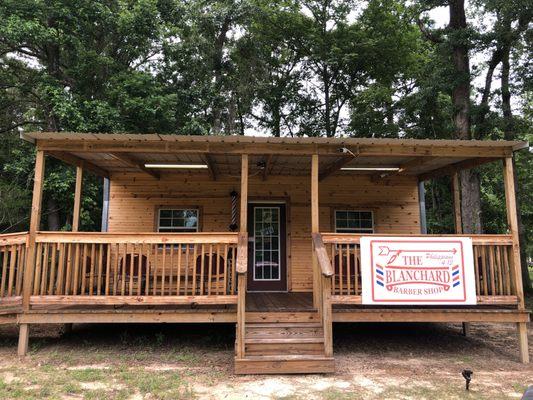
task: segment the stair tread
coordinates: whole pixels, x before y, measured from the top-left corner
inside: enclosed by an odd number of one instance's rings
[[[257,322],[259,323],[250,322],[245,324],[245,326],[251,328],[322,328],[322,324],[314,322],[300,322],[282,323],[270,322],[272,323],[264,322]]]
[[[282,344],[287,343],[285,344],[298,343],[324,343],[324,337],[302,338],[290,338],[246,338],[245,341],[246,344]]]
[[[301,360],[305,360],[312,361],[310,360],[319,361],[332,361],[335,359],[332,357],[327,357],[324,355],[307,355],[303,354],[301,355],[247,355],[243,358],[236,358],[236,361],[244,360],[253,361],[284,361]]]

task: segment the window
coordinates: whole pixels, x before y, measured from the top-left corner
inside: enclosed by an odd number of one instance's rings
[[[194,208],[190,209],[177,209],[163,208],[158,210],[158,232],[171,232],[175,233],[186,232],[197,232],[199,229],[199,210]]]
[[[335,210],[335,231],[339,233],[373,233],[374,229],[373,222],[373,211],[362,211],[340,210]]]

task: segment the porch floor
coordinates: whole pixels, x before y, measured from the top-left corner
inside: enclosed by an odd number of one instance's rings
[[[283,293],[266,292],[249,292],[246,296],[246,312],[303,312],[314,311],[312,292]]]

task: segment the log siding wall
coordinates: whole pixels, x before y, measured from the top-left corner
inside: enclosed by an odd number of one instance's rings
[[[200,227],[203,232],[229,231],[231,203],[230,192],[234,190],[239,191],[240,178],[220,175],[214,182],[207,175],[182,172],[164,173],[159,181],[146,174],[123,173],[111,175],[109,211],[109,232],[144,232],[157,230],[156,211],[160,206],[171,207],[198,207],[200,211]],[[375,233],[418,234],[420,229],[417,180],[413,177],[397,176],[390,179],[373,180],[369,175],[330,176],[319,184],[320,210],[320,232],[329,232],[333,230],[333,210],[339,209],[373,210]],[[271,176],[264,182],[259,174],[249,178],[249,200],[283,201],[287,202],[287,222],[289,291],[311,291],[312,281],[310,186],[310,176]]]

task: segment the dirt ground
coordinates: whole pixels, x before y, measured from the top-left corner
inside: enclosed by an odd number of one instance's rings
[[[232,371],[233,361],[234,325],[75,325],[72,334],[63,334],[60,326],[44,326],[32,328],[29,356],[21,360],[16,355],[17,327],[0,328],[0,399],[252,399],[519,399],[528,385],[533,385],[533,366],[517,363],[517,337],[513,325],[473,324],[470,337],[462,337],[460,324],[344,324],[334,326],[334,344],[337,372],[333,375],[233,376]],[[474,372],[471,390],[467,393],[461,371],[467,368]],[[530,344],[533,339],[530,329]]]

